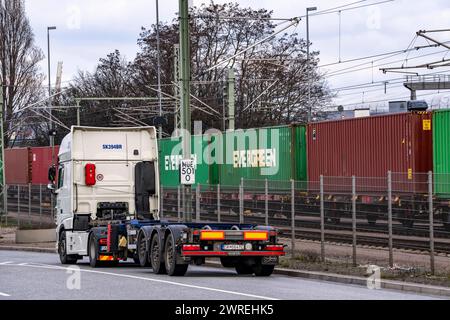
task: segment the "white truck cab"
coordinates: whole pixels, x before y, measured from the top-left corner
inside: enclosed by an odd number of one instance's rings
[[[92,226],[103,225],[109,221],[118,220],[145,219],[159,220],[159,184],[157,136],[155,127],[119,128],[107,128],[72,126],[71,131],[62,141],[58,154],[59,160],[56,185],[50,185],[56,195],[56,229],[59,253],[70,260],[87,255],[89,230]],[[54,174],[50,168],[49,177]]]

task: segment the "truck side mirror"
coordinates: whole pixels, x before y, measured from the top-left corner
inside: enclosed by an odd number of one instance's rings
[[[48,172],[48,179],[50,183],[54,185],[56,176],[56,168],[54,166],[50,166],[52,167],[49,167]]]
[[[50,182],[47,186],[47,190],[48,189],[52,191],[56,190],[55,189],[55,185],[51,183]]]

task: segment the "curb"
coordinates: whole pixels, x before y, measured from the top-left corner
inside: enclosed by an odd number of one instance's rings
[[[285,276],[296,277],[314,280],[317,280],[362,286],[366,287],[368,278],[363,277],[351,276],[329,273],[297,270],[281,268],[275,268],[274,274],[285,275]],[[430,295],[450,297],[450,288],[441,287],[429,285],[425,285],[388,280],[381,280],[380,283],[383,289],[395,290]],[[212,267],[222,267],[220,263],[208,262],[205,265]]]
[[[31,252],[50,253],[56,253],[56,249],[48,248],[31,247],[15,246],[6,246],[0,245],[0,250],[11,251],[24,251]]]
[[[363,286],[367,286],[367,278],[361,277],[319,272],[297,270],[281,268],[275,268],[274,273],[275,274],[308,279],[325,281],[345,284],[349,284]],[[388,280],[381,280],[381,288],[385,289],[402,291],[429,295],[450,297],[450,288],[441,287],[429,285],[425,285]],[[11,246],[6,246],[0,245],[0,250],[37,252],[46,253],[56,253],[56,249],[48,248],[31,247]],[[206,266],[213,267],[218,267],[222,268],[221,263],[209,261],[205,263]]]

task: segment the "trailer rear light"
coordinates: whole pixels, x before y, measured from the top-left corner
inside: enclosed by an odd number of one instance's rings
[[[96,184],[96,168],[95,164],[89,163],[85,165],[85,183],[87,186],[91,186]]]
[[[268,232],[266,231],[245,231],[244,234],[244,240],[263,240],[263,241],[268,239]]]
[[[200,240],[223,240],[225,239],[225,235],[224,231],[215,231],[205,230],[200,232]]]
[[[277,231],[270,231],[269,234],[269,236],[277,236]]]
[[[198,230],[194,230],[193,233],[194,236],[198,236],[200,233],[200,231]]]
[[[183,245],[182,250],[185,251],[200,251],[200,245]]]
[[[99,239],[99,244],[102,245],[107,245],[107,238],[103,238]]]
[[[283,245],[267,245],[265,248],[265,250],[270,251],[283,251]]]

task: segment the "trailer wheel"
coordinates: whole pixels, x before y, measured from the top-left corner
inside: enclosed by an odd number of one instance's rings
[[[68,255],[67,253],[66,236],[66,232],[62,230],[58,244],[58,252],[60,260],[62,264],[76,264],[78,257],[77,255]]]
[[[142,232],[139,236],[137,244],[137,258],[136,256],[135,262],[141,266],[142,267],[148,267],[151,265],[149,260],[148,253],[146,249],[146,241],[145,236]]]
[[[253,266],[253,270],[256,276],[269,276],[273,273],[275,265],[264,265],[259,261]]]
[[[160,241],[159,237],[156,233],[152,238],[150,252],[151,260],[150,258],[152,268],[154,273],[157,274],[165,274],[166,270],[165,265],[161,258],[162,250]]]
[[[253,274],[253,272],[254,272],[252,267],[247,265],[242,262],[240,262],[235,265],[235,268],[238,275],[244,275]]]
[[[184,276],[187,271],[189,265],[187,264],[177,264],[176,261],[176,247],[174,238],[172,233],[170,233],[166,240],[165,247],[165,264],[167,271],[168,275],[173,276]]]
[[[220,259],[222,266],[226,268],[230,268],[235,267],[235,262],[234,264],[233,260],[228,257],[220,257]]]
[[[96,237],[93,236],[89,237],[89,248],[88,252],[89,256],[89,263],[92,268],[100,267],[101,263],[98,259],[98,247],[96,243],[95,238]]]

